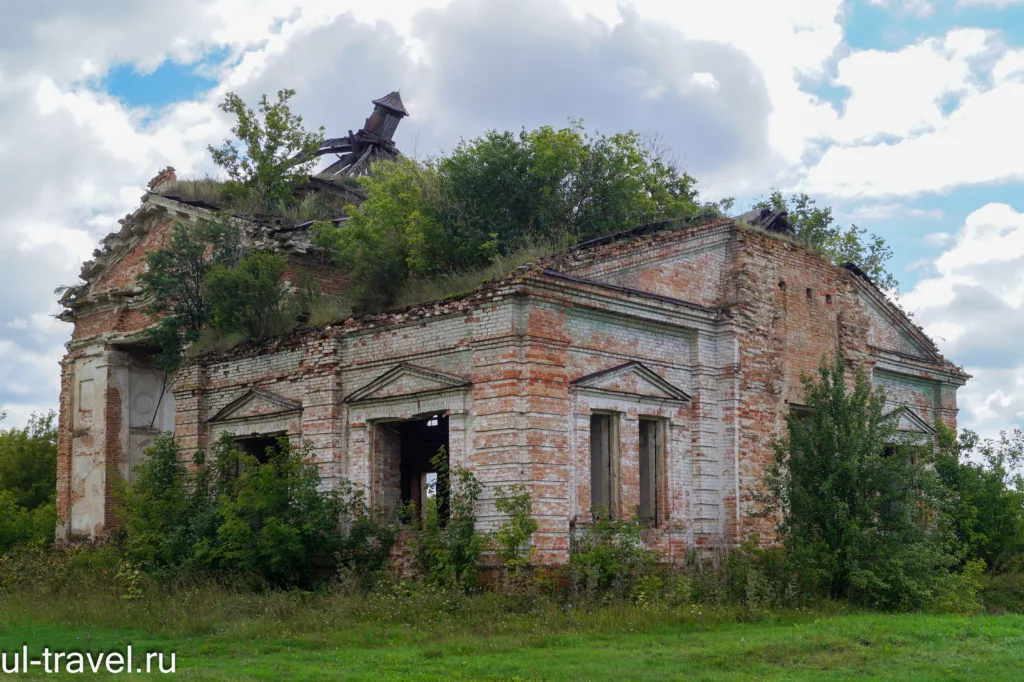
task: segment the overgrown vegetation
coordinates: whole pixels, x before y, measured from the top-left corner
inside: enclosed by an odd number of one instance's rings
[[[240,342],[287,334],[303,319],[318,324],[466,293],[484,281],[501,277],[521,264],[595,237],[653,221],[721,214],[731,208],[733,201],[700,202],[695,178],[680,170],[657,144],[646,143],[633,131],[604,136],[587,132],[578,120],[559,130],[549,126],[517,133],[492,131],[459,144],[450,154],[421,161],[406,158],[374,164],[371,175],[354,180],[366,197],[359,206],[338,204],[342,199],[305,188],[324,131],[308,131],[289,105],[295,91],[281,90],[273,104],[265,94],[253,111],[234,93],[227,94],[220,108],[235,117],[231,138],[209,152],[229,178],[225,183],[210,178],[178,181],[167,192],[224,207],[224,216],[190,229],[176,224],[170,245],[149,255],[149,272],[140,279],[159,323],[150,333],[160,367],[175,369],[185,348],[226,349]],[[286,295],[279,283],[285,264],[276,256],[242,253],[237,225],[228,213],[260,218],[269,214],[293,223],[313,221],[312,240],[323,256],[350,275],[352,291],[344,296]],[[789,210],[798,242],[836,262],[855,261],[885,289],[897,284],[884,267],[892,254],[882,239],[854,226],[844,230],[834,225],[830,208],[818,208],[805,194],[786,199],[777,191],[759,205]],[[339,227],[328,220],[344,213],[350,218]]]
[[[206,294],[206,281],[210,270],[216,267],[234,267],[242,258],[241,234],[237,227],[226,219],[219,221],[202,221],[194,226],[178,221],[174,222],[168,246],[147,253],[147,269],[139,277],[144,296],[150,301],[146,311],[158,319],[157,324],[146,333],[156,350],[155,363],[168,371],[176,368],[186,347],[198,340],[203,330],[211,321],[211,304]]]
[[[177,368],[187,350],[226,349],[240,342],[265,339],[285,334],[318,311],[330,318],[339,312],[336,308],[324,309],[335,301],[324,297],[312,276],[302,272],[289,287],[284,280],[287,262],[283,255],[264,251],[251,251],[243,247],[239,228],[231,222],[225,221],[201,221],[194,226],[180,221],[174,224],[168,246],[147,254],[147,270],[139,278],[144,295],[150,302],[146,310],[159,321],[145,333],[156,352],[154,359],[156,366],[170,372]]]
[[[360,496],[350,489],[319,491],[320,475],[317,466],[306,461],[306,454],[282,439],[259,457],[242,451],[227,437],[214,446],[209,462],[203,452],[194,454],[191,468],[184,464],[173,435],[160,435],[137,470],[137,484],[125,487],[122,493],[125,555],[132,563],[160,578],[235,576],[274,586],[310,586],[330,579],[342,561],[352,572],[376,565],[378,555],[352,546],[353,527],[369,542],[366,530],[369,514]],[[374,536],[376,542],[388,542],[387,536]],[[346,524],[350,533],[342,535],[340,524]]]
[[[533,515],[532,506],[532,497],[528,489],[523,484],[514,484],[507,487],[498,487],[496,491],[495,509],[507,518],[492,535],[503,568],[508,579],[516,581],[532,563],[535,551],[531,543],[533,535],[540,527]]]
[[[273,213],[281,211],[297,202],[297,189],[306,183],[317,160],[313,155],[322,143],[324,128],[312,132],[305,130],[301,116],[293,113],[288,103],[295,94],[294,90],[284,89],[277,92],[277,102],[271,103],[265,93],[258,102],[258,113],[252,109],[235,93],[228,93],[220,105],[221,110],[235,117],[236,122],[231,130],[234,139],[226,139],[221,147],[208,146],[214,163],[225,171],[229,179],[221,189],[221,195],[236,202],[245,201],[255,205],[259,213]]]
[[[412,507],[404,514],[413,525],[411,548],[420,576],[431,586],[443,590],[473,591],[479,586],[481,553],[487,548],[487,539],[476,527],[477,514],[475,510],[483,487],[472,472],[462,467],[449,468],[447,452],[443,446],[430,460],[437,473],[436,493],[427,499],[424,516],[420,529],[416,529],[420,511]]]
[[[886,291],[892,292],[898,290],[898,281],[886,267],[892,256],[892,251],[883,238],[875,234],[868,234],[866,229],[853,225],[844,228],[836,224],[830,207],[820,207],[805,193],[794,194],[788,200],[777,189],[766,199],[755,204],[755,208],[769,208],[773,210],[784,210],[788,212],[788,220],[792,224],[796,241],[815,253],[838,265],[850,262],[855,264],[870,277],[877,286]]]
[[[325,222],[316,227],[316,243],[330,254],[335,263],[351,274],[359,311],[374,312],[394,306],[410,281],[451,277],[481,268],[535,245],[565,246],[654,220],[692,216],[718,207],[699,204],[695,180],[643,144],[638,135],[631,132],[608,136],[588,134],[578,122],[559,130],[547,126],[519,133],[491,131],[479,138],[461,142],[449,155],[420,162],[409,159],[376,165],[373,175],[359,180],[368,197],[360,207],[350,207],[351,218],[341,229]]]
[[[796,579],[802,593],[847,600],[888,609],[919,609],[956,592],[957,575],[951,571],[962,557],[950,527],[948,492],[933,469],[934,454],[931,448],[900,444],[895,432],[898,413],[885,414],[885,396],[862,370],[856,371],[852,391],[847,388],[847,367],[840,355],[830,363],[823,361],[816,380],[806,376],[803,381],[805,409],[787,415],[788,435],[776,443],[774,463],[769,467],[765,479],[764,512],[778,519],[777,533],[786,550],[785,570]]]
[[[55,413],[51,411],[44,415],[31,414],[25,427],[0,430],[0,554],[18,545],[48,545],[53,541],[56,522],[55,506],[57,433]],[[5,419],[6,414],[0,411],[0,420]]]
[[[1001,433],[998,439],[983,439],[969,429],[961,431],[958,438],[950,429],[940,428],[938,453],[934,465],[939,479],[952,494],[951,517],[953,528],[964,550],[965,560],[982,560],[994,573],[1024,572],[1024,487],[1020,467],[1024,460],[1024,434],[1019,428],[1011,434]]]

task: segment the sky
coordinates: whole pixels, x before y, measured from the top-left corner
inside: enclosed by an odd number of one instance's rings
[[[168,164],[183,178],[217,174],[206,148],[229,135],[230,122],[216,106],[229,91],[251,101],[285,87],[299,91],[292,104],[309,126],[337,136],[361,125],[376,98],[398,88],[410,113],[395,137],[403,152],[420,158],[445,152],[459,141],[487,131],[563,124],[579,118],[592,130],[609,133],[627,130],[660,136],[686,170],[700,180],[704,199],[737,198],[737,211],[773,190],[808,193],[840,220],[883,236],[894,250],[891,268],[900,283],[900,302],[951,359],[974,377],[959,393],[960,425],[990,435],[1024,424],[1024,174],[1024,0],[393,0],[385,4],[336,0],[90,0],[3,0],[0,10],[0,278],[0,407],[8,427],[58,405],[60,361],[72,327],[57,320],[56,286],[76,283],[81,265],[123,216],[137,207],[147,181]]]

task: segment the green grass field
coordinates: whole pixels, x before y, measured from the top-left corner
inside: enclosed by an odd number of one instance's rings
[[[280,679],[409,680],[470,679],[493,680],[741,680],[950,679],[977,680],[1020,679],[1024,669],[1024,616],[975,616],[890,615],[836,610],[768,616],[754,622],[741,622],[741,612],[696,606],[637,608],[621,604],[596,607],[568,607],[542,598],[508,599],[491,595],[473,598],[422,595],[365,598],[339,595],[231,594],[213,587],[126,601],[108,594],[46,599],[30,594],[0,597],[0,650],[14,652],[26,644],[34,656],[44,648],[67,651],[123,650],[130,642],[139,660],[141,651],[177,652],[174,678],[199,680]],[[53,679],[103,678],[104,674],[47,675],[33,675]]]

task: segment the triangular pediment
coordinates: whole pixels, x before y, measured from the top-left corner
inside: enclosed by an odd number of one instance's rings
[[[861,299],[866,305],[869,320],[868,344],[883,351],[889,351],[933,362],[942,361],[934,342],[908,319],[905,313],[862,276],[857,276],[854,280],[859,290]]]
[[[640,362],[633,361],[578,378],[570,382],[576,387],[580,389],[618,394],[625,394],[664,400],[689,401],[690,397],[686,392],[670,383]]]
[[[896,430],[900,433],[924,436],[935,436],[936,430],[923,419],[914,412],[905,407],[900,407],[888,413],[887,417],[896,420]]]
[[[344,401],[354,402],[398,397],[456,389],[468,386],[470,381],[462,377],[405,363],[401,363],[352,393]]]
[[[252,389],[247,392],[221,409],[212,417],[208,421],[212,423],[234,420],[261,418],[298,412],[302,410],[302,403],[262,389]]]

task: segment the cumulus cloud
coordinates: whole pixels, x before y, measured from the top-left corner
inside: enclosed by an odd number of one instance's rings
[[[1024,417],[1024,344],[1019,343],[1024,336],[1024,214],[1003,203],[991,203],[971,213],[955,237],[951,247],[934,260],[934,274],[920,281],[901,301],[915,313],[917,322],[938,341],[945,354],[959,361],[974,378],[960,391],[961,407],[966,415],[963,425],[990,431],[1019,424]]]
[[[999,8],[1004,8],[1015,5],[1024,4],[1024,0],[957,0],[957,5],[961,7],[970,7],[985,6]]]
[[[847,198],[911,197],[927,193],[944,193],[961,186],[1024,180],[1024,137],[1006,134],[1024,114],[1024,70],[1019,53],[1008,51],[994,33],[977,29],[956,29],[941,38],[930,38],[896,51],[868,50],[851,54],[838,62],[836,82],[852,90],[845,109],[828,135],[829,146],[807,172],[799,188],[813,194]]]
[[[837,215],[854,221],[863,220],[882,220],[902,216],[917,219],[928,219],[933,220],[942,219],[945,215],[943,209],[919,209],[900,204],[887,203],[883,204],[869,204],[857,206],[849,211],[837,212]]]
[[[935,9],[932,3],[928,0],[869,0],[869,4],[882,7],[886,9],[893,10],[906,14],[910,14],[920,18],[926,18],[931,16],[935,13]]]
[[[296,105],[310,121],[340,131],[360,124],[368,112],[368,100],[398,87],[412,116],[400,126],[396,140],[404,151],[422,156],[447,151],[460,140],[495,130],[567,125],[569,117],[583,119],[586,127],[610,133],[632,128],[642,134],[659,134],[690,173],[709,181],[707,191],[725,195],[739,186],[728,181],[760,172],[764,178],[774,171],[779,159],[770,142],[769,119],[774,105],[761,71],[748,54],[729,44],[687,38],[679,29],[649,19],[634,10],[623,8],[611,24],[568,3],[535,0],[456,0],[444,6],[423,10],[410,17],[407,45],[416,45],[416,51],[402,49],[404,37],[386,24],[362,25],[349,13],[310,30],[283,52],[261,56],[261,66],[237,91],[249,97],[290,84],[300,92]],[[346,83],[342,97],[334,83]],[[338,58],[322,60],[327,51]],[[742,163],[745,173],[735,172]]]

